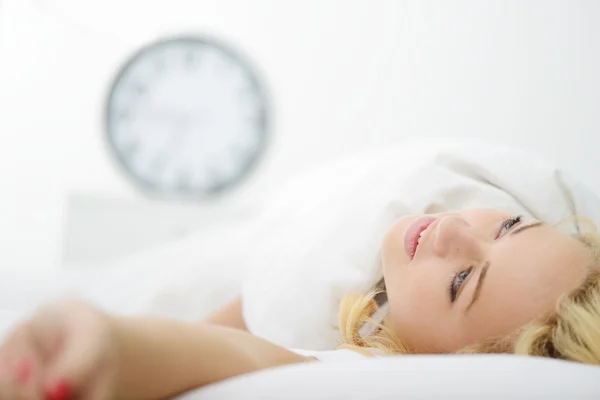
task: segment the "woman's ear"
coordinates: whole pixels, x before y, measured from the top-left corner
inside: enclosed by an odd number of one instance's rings
[[[377,294],[375,295],[374,299],[378,307],[380,307],[386,303],[388,302],[386,289],[385,282],[384,278],[381,278],[375,286],[374,289]]]

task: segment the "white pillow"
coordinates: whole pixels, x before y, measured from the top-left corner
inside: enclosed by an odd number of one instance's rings
[[[243,286],[244,317],[251,332],[286,347],[322,350],[335,348],[339,338],[336,327],[339,302],[346,293],[368,291],[381,277],[378,254],[384,233],[399,216],[411,213],[439,212],[482,207],[502,209],[549,222],[554,222],[578,213],[593,219],[600,215],[600,201],[593,193],[535,155],[513,148],[474,141],[454,141],[450,142],[420,143],[348,157],[314,169],[297,177],[283,187],[270,203],[262,224],[264,228],[248,258],[248,273]]]
[[[347,361],[343,363],[314,362],[267,370],[231,379],[184,395],[178,400],[196,400],[259,399],[263,400],[298,399],[332,400],[337,399],[402,400],[465,399],[563,399],[594,400],[600,398],[600,367],[550,359],[505,355],[447,356],[399,356]]]

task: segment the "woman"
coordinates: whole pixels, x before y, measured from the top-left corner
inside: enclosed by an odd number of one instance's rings
[[[495,210],[473,210],[447,214],[403,217],[389,230],[382,245],[382,262],[389,309],[383,323],[364,336],[358,331],[375,310],[374,295],[346,297],[340,309],[340,328],[347,347],[366,353],[416,353],[495,352],[532,354],[600,365],[600,241],[594,233],[570,237],[547,225]],[[49,305],[15,329],[5,342],[1,351],[0,398],[65,399],[75,396],[84,399],[125,398],[165,398],[240,374],[283,365],[311,361],[315,359],[275,345],[242,330],[241,302],[237,301],[211,317],[208,322],[195,324],[151,318],[125,318],[107,315],[87,304],[68,301]]]

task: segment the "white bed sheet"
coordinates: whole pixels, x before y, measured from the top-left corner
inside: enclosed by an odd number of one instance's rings
[[[310,363],[269,370],[236,378],[181,396],[178,400],[290,400],[294,399],[343,400],[352,399],[373,400],[496,399],[503,400],[518,399],[529,400],[533,399],[556,400],[570,399],[589,400],[600,398],[600,367],[562,361],[538,358],[503,355],[447,356],[400,356],[359,360],[340,363]]]

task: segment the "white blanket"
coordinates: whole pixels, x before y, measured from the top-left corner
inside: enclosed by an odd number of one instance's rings
[[[29,271],[0,270],[0,339],[17,320],[28,315],[32,310],[43,302],[63,297],[76,297],[86,299],[108,311],[119,314],[155,314],[192,321],[199,321],[228,301],[239,295],[245,259],[245,245],[254,234],[256,221],[250,220],[220,227],[209,232],[200,233],[103,267],[83,266],[75,270]]]
[[[245,321],[253,332],[286,347],[324,350],[334,348],[338,342],[338,333],[335,328],[339,301],[348,292],[367,292],[381,277],[377,255],[383,235],[397,218],[406,214],[432,213],[471,208],[496,208],[553,223],[579,214],[599,222],[600,202],[592,192],[562,171],[533,154],[512,148],[473,141],[423,143],[346,158],[303,174],[281,189],[269,206],[263,223],[266,227],[249,260],[249,273],[243,288]],[[579,226],[570,222],[565,228],[574,232]]]

